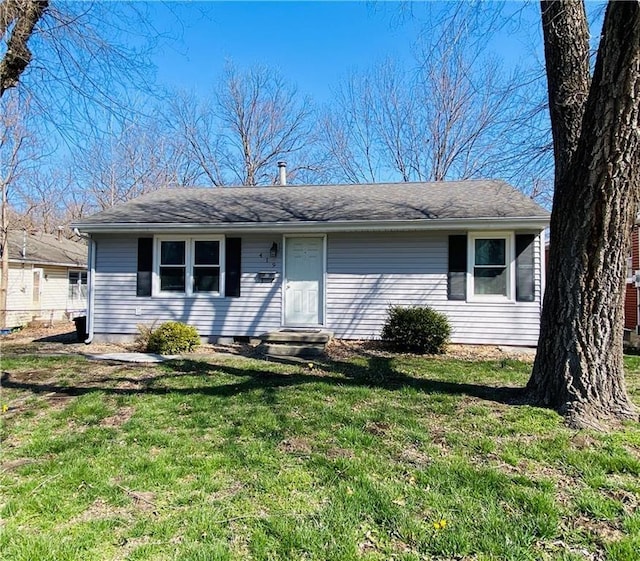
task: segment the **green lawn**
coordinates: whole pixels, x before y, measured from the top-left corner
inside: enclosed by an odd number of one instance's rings
[[[410,357],[361,357],[332,365],[294,366],[240,358],[175,362],[153,367],[102,364],[80,358],[23,356],[3,359],[2,440],[0,558],[15,561],[111,560],[324,559],[497,559],[638,559],[640,548],[640,427],[632,423],[608,434],[571,431],[554,412],[519,404],[518,386],[525,384],[531,365],[513,361],[471,362]],[[636,402],[640,402],[640,357],[627,357],[628,383]]]

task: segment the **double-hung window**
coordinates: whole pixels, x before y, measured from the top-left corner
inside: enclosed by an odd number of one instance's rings
[[[69,299],[74,300],[81,300],[87,297],[87,271],[69,271],[68,274],[69,285],[68,294]]]
[[[469,299],[484,300],[513,300],[513,288],[514,284],[513,275],[514,250],[513,235],[508,233],[474,233],[469,236],[469,269],[470,276]]]
[[[220,295],[222,291],[223,279],[223,254],[224,250],[223,237],[195,237],[163,236],[156,238],[156,247],[155,256],[156,294],[182,294],[188,296],[194,296],[199,294]]]
[[[467,234],[453,234],[448,237],[448,269],[447,288],[449,300],[483,301],[496,302],[534,302],[536,295],[536,234],[528,233],[498,232],[471,232]]]
[[[507,238],[474,238],[473,275],[474,295],[479,296],[490,295],[508,297],[508,285]]]

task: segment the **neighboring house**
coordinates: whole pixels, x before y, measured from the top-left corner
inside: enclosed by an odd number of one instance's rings
[[[26,324],[35,319],[51,321],[65,319],[84,312],[86,308],[87,278],[87,245],[51,235],[40,233],[36,234],[22,231],[9,231],[9,269],[7,303],[7,328]]]
[[[453,182],[320,186],[290,186],[189,189],[172,189],[152,193],[84,219],[77,227],[91,236],[90,267],[95,266],[95,283],[90,287],[89,334],[99,341],[134,337],[138,326],[176,319],[196,326],[201,335],[213,340],[219,337],[252,336],[282,328],[326,328],[342,339],[378,339],[390,305],[429,305],[447,315],[453,327],[452,341],[462,343],[533,345],[537,343],[544,274],[543,249],[549,213],[518,191],[502,181],[481,180]]]
[[[627,274],[624,309],[624,329],[633,330],[637,335],[639,323],[638,294],[639,289],[636,286],[636,271],[640,271],[640,240],[639,233],[640,227],[638,224],[634,224],[632,232],[632,239],[631,252],[627,259]]]

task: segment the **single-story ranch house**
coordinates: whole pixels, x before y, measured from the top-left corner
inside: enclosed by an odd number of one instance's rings
[[[390,305],[429,305],[447,315],[452,325],[452,341],[458,343],[536,345],[544,284],[543,239],[549,216],[545,210],[505,182],[490,180],[448,182],[350,185],[170,189],[154,192],[84,219],[76,228],[90,236],[89,341],[133,338],[138,327],[175,319],[196,326],[201,336],[213,341],[222,337],[251,337],[282,328],[323,328],[343,339],[378,339]]]

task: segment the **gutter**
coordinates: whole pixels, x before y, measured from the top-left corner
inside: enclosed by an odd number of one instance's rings
[[[526,217],[496,217],[412,220],[389,220],[377,222],[368,220],[350,221],[273,222],[269,223],[251,222],[223,223],[138,223],[75,223],[74,228],[90,233],[112,233],[174,231],[242,232],[289,233],[300,231],[312,233],[342,232],[407,231],[438,230],[446,229],[455,230],[467,230],[471,229],[494,230],[532,228],[547,228],[549,223],[549,216]]]
[[[83,234],[76,228],[74,228],[74,234],[89,240],[88,251],[88,261],[87,265],[88,271],[87,280],[88,284],[87,307],[87,339],[83,342],[88,345],[93,342],[94,334],[94,303],[95,299],[94,282],[95,274],[96,252],[96,242],[91,238],[90,234]]]

